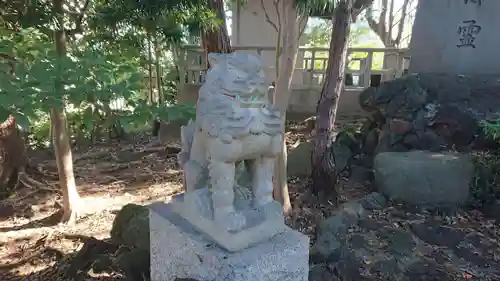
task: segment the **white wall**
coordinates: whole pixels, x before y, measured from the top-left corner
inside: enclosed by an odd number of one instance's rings
[[[240,46],[244,47],[248,46],[259,47],[276,47],[278,33],[271,23],[267,20],[266,13],[272,23],[278,26],[278,13],[273,0],[248,0],[245,4],[241,5],[235,3],[233,6],[232,17],[232,41],[234,46]],[[276,55],[275,51],[266,51],[262,53],[263,59],[270,68],[274,68]],[[302,67],[303,59],[303,54],[299,54],[297,61],[297,67]],[[301,77],[297,72],[294,76],[294,83],[300,83]],[[274,70],[271,69],[268,74],[274,79]]]

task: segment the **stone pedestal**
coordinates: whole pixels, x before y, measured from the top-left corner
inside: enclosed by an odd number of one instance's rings
[[[175,196],[169,204],[171,210],[187,221],[199,232],[225,250],[232,252],[239,251],[266,240],[288,229],[284,222],[282,207],[277,201],[273,201],[259,208],[254,208],[249,200],[239,196],[235,196],[234,207],[238,216],[236,220],[237,224],[244,224],[243,228],[233,231],[227,231],[223,226],[216,223],[213,218],[213,205],[210,191],[207,187],[190,192]]]
[[[190,223],[174,212],[169,204],[155,204],[151,206],[150,219],[151,281],[173,281],[177,278],[192,278],[202,281],[298,281],[306,281],[308,277],[309,241],[308,237],[290,228],[268,240],[247,249],[233,253],[224,250],[198,232]]]

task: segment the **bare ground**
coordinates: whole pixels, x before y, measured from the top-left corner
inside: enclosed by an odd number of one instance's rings
[[[176,163],[176,154],[179,150],[178,142],[156,147],[143,142],[133,144],[118,144],[97,146],[87,151],[75,153],[75,173],[79,192],[82,198],[83,212],[74,226],[61,225],[54,222],[54,215],[60,206],[61,197],[57,187],[56,165],[50,152],[37,152],[32,161],[36,162],[47,178],[45,188],[34,190],[26,188],[19,190],[9,198],[0,203],[0,276],[0,280],[67,280],[58,277],[54,264],[63,262],[69,256],[81,249],[84,241],[88,241],[89,237],[104,239],[108,238],[115,215],[127,203],[146,204],[158,201],[168,202],[173,195],[182,192],[181,178],[183,174]],[[314,240],[317,223],[329,216],[336,208],[334,204],[327,200],[319,203],[308,189],[305,181],[298,179],[288,181],[293,208],[293,216],[286,221],[290,226],[308,235]],[[362,197],[367,191],[365,187],[360,186],[356,187],[351,186],[341,191],[341,201]],[[289,147],[306,138],[309,133],[307,128],[296,128],[286,136]],[[96,274],[89,272],[85,280],[122,280],[118,273]]]
[[[37,179],[45,184],[42,189],[25,188],[18,190],[9,198],[0,202],[0,281],[23,281],[47,280],[56,281],[130,281],[117,270],[107,270],[100,272],[91,271],[69,276],[63,272],[75,265],[72,261],[78,258],[89,264],[97,262],[79,254],[87,247],[99,248],[101,252],[112,251],[108,256],[112,256],[121,249],[105,249],[115,215],[125,204],[132,203],[145,205],[157,201],[168,202],[173,195],[182,192],[181,179],[182,173],[176,163],[176,155],[179,150],[179,143],[175,141],[166,145],[153,145],[148,141],[138,141],[134,143],[117,143],[97,146],[92,149],[74,153],[75,171],[79,192],[82,197],[83,212],[74,226],[60,225],[56,223],[54,215],[60,207],[61,198],[57,185],[56,167],[51,152],[37,151],[32,158],[45,177]],[[393,204],[388,208],[371,214],[366,220],[366,224],[380,225],[379,230],[390,229],[395,233],[403,229],[425,245],[426,253],[418,253],[429,260],[438,260],[441,256],[445,257],[453,250],[459,251],[462,262],[440,258],[443,262],[432,267],[424,266],[410,272],[411,280],[479,280],[500,280],[500,270],[496,266],[484,268],[480,266],[500,264],[500,226],[476,210],[450,215],[428,213]],[[289,179],[289,188],[293,209],[292,216],[287,219],[287,224],[309,236],[313,243],[316,238],[316,230],[319,223],[333,214],[338,209],[332,200],[319,200],[312,195],[305,179]],[[360,198],[372,191],[371,183],[341,178],[340,183],[339,203]],[[432,241],[433,235],[439,236],[442,227],[452,232],[463,232],[468,233],[462,242],[469,250],[447,248]],[[308,138],[310,134],[307,124],[292,125],[286,136],[289,148]],[[367,232],[358,227],[350,235],[367,238],[371,245],[380,245],[374,251],[387,252],[387,245],[391,245],[392,238],[381,236],[372,241]],[[329,277],[323,280],[343,280],[335,277],[343,267],[337,263],[327,263],[325,272]],[[356,267],[356,271],[369,272],[369,267],[375,264],[365,261],[361,267]],[[424,228],[429,220],[439,222],[434,235],[432,227]],[[370,272],[368,280],[388,280]],[[475,236],[481,243],[473,247]],[[443,237],[445,242],[452,237]],[[136,278],[132,281],[144,281]],[[359,276],[353,280],[361,280]]]

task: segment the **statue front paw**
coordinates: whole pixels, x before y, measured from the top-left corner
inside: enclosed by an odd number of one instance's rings
[[[246,217],[242,214],[238,212],[233,212],[226,214],[222,215],[218,215],[216,218],[216,223],[227,231],[233,232],[242,230],[246,225]]]

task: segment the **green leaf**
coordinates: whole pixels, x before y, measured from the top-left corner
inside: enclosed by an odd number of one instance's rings
[[[130,122],[126,122],[131,120],[122,120],[124,121],[120,121],[119,123],[125,132],[128,133],[132,132],[134,129],[134,127],[132,123]]]
[[[11,112],[5,109],[0,107],[0,123],[4,121],[8,118],[11,113]]]
[[[18,129],[24,132],[25,132],[29,131],[30,123],[28,118],[27,117],[27,116],[20,112],[19,112],[11,114],[15,117],[16,121],[16,125]]]

